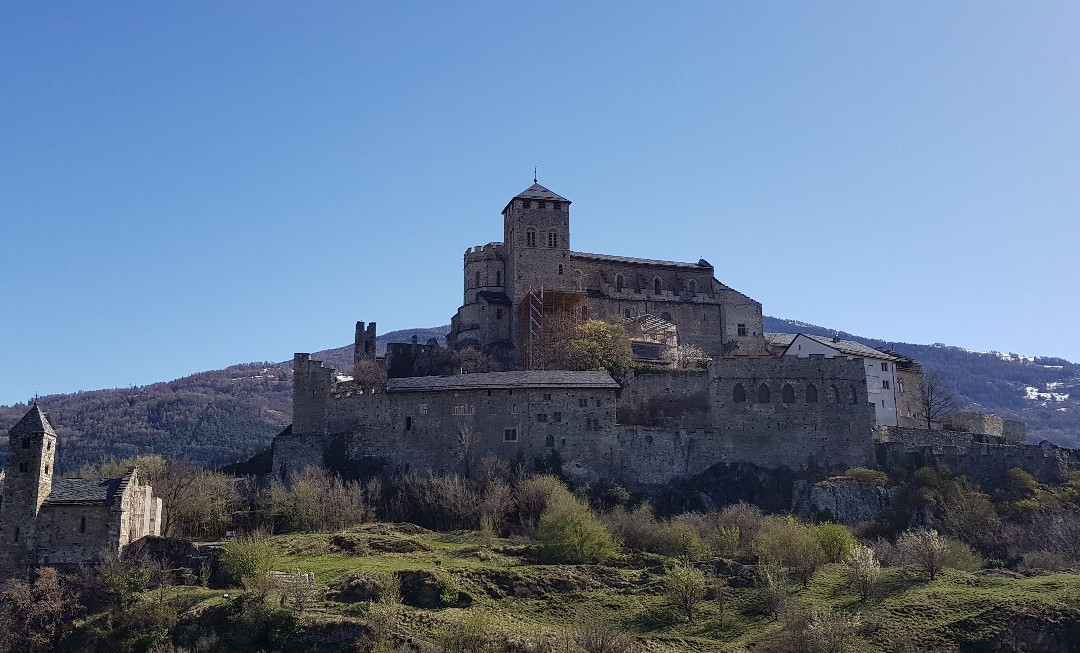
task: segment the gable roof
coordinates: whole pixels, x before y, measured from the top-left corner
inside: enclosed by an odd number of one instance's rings
[[[536,388],[585,388],[616,389],[620,387],[606,371],[550,371],[533,370],[529,371],[494,372],[444,376],[410,377],[388,379],[387,392],[429,392],[457,390]]]
[[[127,477],[101,480],[97,479],[77,479],[59,478],[53,480],[51,491],[44,505],[83,505],[110,504],[120,491]]]
[[[857,342],[810,335],[801,333],[793,335],[784,353],[790,348],[797,338],[801,337],[806,338],[832,349],[843,355],[859,358],[870,358],[895,362],[904,360],[902,357],[875,349]]]
[[[712,269],[711,263],[702,258],[696,263],[682,262],[639,258],[599,254],[578,252],[570,252],[571,259],[588,260],[611,263],[619,263],[637,265],[645,265],[691,269],[702,271]]]
[[[49,423],[44,413],[35,402],[27,412],[9,431],[9,436],[17,436],[39,434],[48,434],[55,437],[55,432]]]

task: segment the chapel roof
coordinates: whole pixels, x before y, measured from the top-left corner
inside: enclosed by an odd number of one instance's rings
[[[455,390],[538,388],[582,388],[615,389],[620,387],[606,371],[596,371],[529,370],[525,371],[494,372],[444,376],[408,377],[388,379],[387,392],[430,392]]]
[[[43,433],[55,436],[55,432],[49,423],[44,413],[35,402],[26,413],[9,431],[9,435],[13,436],[22,435],[42,434]]]
[[[59,478],[53,480],[51,492],[44,505],[82,505],[105,504],[111,503],[120,491],[127,477],[111,479],[79,479]]]
[[[701,259],[696,263],[671,261],[589,253],[577,252],[570,252],[571,259],[588,260],[611,263],[617,263],[637,265],[646,265],[692,269],[698,270],[711,269],[712,267],[710,263],[704,259]]]

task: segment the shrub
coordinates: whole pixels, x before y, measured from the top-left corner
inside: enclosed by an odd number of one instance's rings
[[[578,620],[571,638],[583,653],[628,653],[634,649],[634,641],[632,637],[621,632],[612,624],[593,615],[588,615]]]
[[[739,550],[744,553],[749,551],[765,516],[760,509],[750,504],[742,502],[725,507],[720,513],[717,521],[720,527],[737,528],[739,532]]]
[[[539,543],[540,558],[549,562],[576,564],[602,561],[615,554],[618,547],[613,537],[592,513],[587,505],[560,486],[562,492],[556,492],[551,498],[539,521],[536,537]]]
[[[918,529],[903,533],[897,543],[901,558],[904,562],[915,566],[927,575],[930,581],[934,580],[936,576],[943,568],[948,548],[946,540],[936,530]]]
[[[52,568],[45,567],[37,570],[37,576],[32,583],[17,578],[8,580],[0,593],[0,650],[27,653],[51,651],[66,629],[71,627],[78,603],[77,598],[65,584],[57,571]]]
[[[968,545],[954,539],[946,538],[946,548],[943,558],[943,565],[946,567],[963,571],[972,572],[976,571],[982,568],[984,563],[983,559]]]
[[[524,478],[519,481],[515,490],[515,501],[518,512],[518,523],[521,530],[526,534],[530,535],[534,534],[539,523],[541,516],[545,511],[552,496],[566,492],[566,488],[557,477],[547,474],[542,474]]]
[[[797,580],[806,588],[815,573],[826,561],[826,556],[818,542],[813,531],[810,527],[803,526],[797,530],[792,549],[788,553],[788,557],[785,562]]]
[[[885,486],[888,481],[888,477],[886,473],[878,470],[863,468],[850,468],[844,474],[845,477],[859,481],[874,486]]]
[[[761,563],[778,565],[788,568],[805,587],[816,571],[825,561],[825,554],[818,542],[811,527],[800,523],[791,516],[785,517],[768,517],[764,519],[755,539],[754,548]]]
[[[758,566],[757,575],[758,597],[765,612],[776,619],[784,609],[788,600],[787,584],[781,566],[774,564],[763,564]]]
[[[664,578],[664,596],[669,605],[683,616],[688,622],[693,623],[697,610],[698,605],[706,598],[706,578],[700,570],[685,564],[680,564],[666,574]]]
[[[813,536],[824,554],[826,561],[832,563],[839,563],[844,561],[857,542],[846,527],[840,524],[830,523],[823,523],[812,527]]]
[[[264,538],[257,536],[237,538],[227,543],[222,559],[222,563],[229,572],[245,589],[259,593],[264,597],[270,588],[269,572],[272,570],[276,556],[269,542]]]
[[[865,545],[857,544],[851,551],[846,560],[844,572],[849,583],[863,601],[871,597],[875,591],[880,578],[881,566],[873,550]]]

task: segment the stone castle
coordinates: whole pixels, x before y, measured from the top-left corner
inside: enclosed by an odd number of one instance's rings
[[[570,201],[534,182],[503,207],[503,241],[467,249],[464,258],[464,301],[452,319],[446,346],[454,350],[477,349],[509,371],[435,376],[418,361],[438,359],[438,343],[393,346],[385,360],[376,358],[376,324],[357,323],[353,363],[388,366],[391,379],[377,385],[332,370],[307,354],[295,355],[293,423],[272,444],[273,473],[282,479],[309,465],[329,467],[349,474],[469,472],[485,454],[528,463],[557,460],[564,472],[585,481],[616,480],[629,487],[652,487],[701,474],[717,466],[743,463],[802,472],[924,462],[936,456],[979,454],[979,447],[998,447],[986,455],[1029,460],[1042,478],[1067,474],[1072,459],[1055,448],[1023,448],[1023,424],[968,417],[950,426],[969,435],[959,453],[953,432],[927,428],[921,404],[922,367],[912,359],[852,342],[801,334],[764,334],[761,303],[721,283],[707,260],[688,263],[570,251]],[[606,372],[550,369],[548,351],[573,325],[589,318],[623,323],[630,336],[639,371],[620,385]],[[666,354],[688,344],[709,357],[703,369],[677,369]],[[411,365],[398,365],[407,353]]]
[[[64,567],[90,563],[105,554],[118,556],[129,544],[147,535],[160,535],[162,500],[154,496],[152,488],[142,483],[135,468],[122,478],[100,480],[54,478],[57,435],[36,402],[8,434],[9,454],[7,473],[3,474],[0,495],[0,579],[26,574],[28,569],[41,565]]]

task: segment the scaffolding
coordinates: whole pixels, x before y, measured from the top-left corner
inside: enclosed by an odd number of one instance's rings
[[[549,369],[557,356],[559,344],[569,338],[575,326],[587,318],[586,292],[582,291],[546,290],[542,285],[527,290],[519,307],[519,332],[518,343],[523,354],[522,362],[525,369]]]

